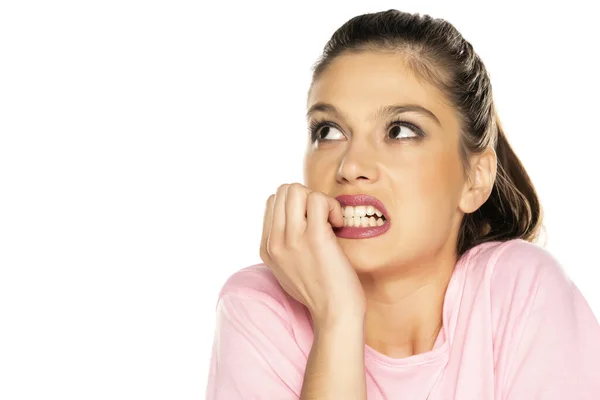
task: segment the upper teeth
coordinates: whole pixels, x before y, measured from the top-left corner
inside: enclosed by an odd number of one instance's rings
[[[369,205],[370,206],[347,206],[343,208],[344,222],[344,226],[357,227],[370,227],[381,226],[384,224],[384,220],[382,212],[374,207]]]
[[[353,217],[359,217],[372,216],[377,215],[375,216],[380,217],[384,214],[381,211],[370,205],[366,206],[345,206],[343,210],[343,216],[348,218]]]

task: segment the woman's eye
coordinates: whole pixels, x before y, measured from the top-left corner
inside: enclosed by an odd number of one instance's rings
[[[338,129],[334,127],[329,125],[325,125],[318,129],[316,133],[316,140],[339,140],[344,138],[343,133]]]
[[[416,129],[412,128],[409,126],[400,124],[396,124],[391,127],[388,132],[388,136],[392,139],[398,139],[418,137],[420,136]]]

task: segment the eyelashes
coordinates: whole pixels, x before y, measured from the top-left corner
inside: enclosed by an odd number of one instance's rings
[[[386,136],[393,131],[397,134],[395,135],[400,135],[402,128],[407,128],[413,132],[413,136],[404,136],[399,138],[395,137],[390,139],[399,140],[408,140],[421,139],[426,136],[424,131],[418,126],[414,124],[404,120],[396,119],[391,122],[387,125],[386,132]],[[395,128],[399,128],[400,132]]]
[[[320,120],[313,120],[309,125],[309,133],[311,140],[311,142],[327,140],[332,140],[322,137],[324,133],[326,138],[327,134],[328,135],[331,128],[337,129],[343,136],[343,130],[336,124],[331,121],[322,119]],[[329,129],[322,129],[327,128]]]
[[[337,124],[329,120],[323,119],[315,119],[310,122],[308,129],[310,138],[312,143],[319,141],[329,141],[342,140],[347,137],[342,128]],[[395,119],[386,124],[386,137],[394,141],[398,141],[422,139],[426,136],[425,132],[417,125],[401,119]],[[404,131],[408,130],[413,133],[408,136],[404,136]],[[334,131],[332,136],[332,129],[340,132],[336,135]]]

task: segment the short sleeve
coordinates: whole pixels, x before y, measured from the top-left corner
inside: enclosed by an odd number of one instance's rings
[[[306,361],[294,337],[286,310],[280,302],[263,293],[248,291],[242,294],[229,291],[221,295],[217,307],[216,327],[213,345],[207,391],[207,400],[248,400],[299,399]]]
[[[600,326],[587,302],[556,260],[545,251],[532,245],[521,244],[509,250],[509,254],[495,267],[505,293],[502,300],[505,305],[498,337],[496,373],[502,400],[538,399],[549,400],[568,400],[600,399]]]

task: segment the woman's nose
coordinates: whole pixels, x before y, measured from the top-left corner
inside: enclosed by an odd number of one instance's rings
[[[366,183],[376,181],[378,177],[376,162],[376,155],[372,146],[364,140],[360,142],[351,139],[347,149],[341,161],[336,176],[337,183],[356,183],[360,181]]]

